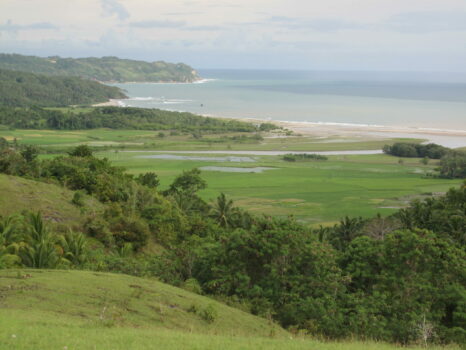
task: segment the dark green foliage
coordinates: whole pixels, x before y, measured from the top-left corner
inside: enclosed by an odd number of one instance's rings
[[[150,188],[156,188],[158,187],[160,182],[159,181],[157,174],[156,174],[152,172],[147,172],[149,173],[144,173],[139,175],[136,179],[140,184],[146,186]]]
[[[84,205],[84,195],[82,191],[76,191],[74,194],[72,199],[71,202],[75,205],[79,207],[83,207]]]
[[[153,109],[132,108],[128,107],[103,107],[95,108],[87,112],[78,113],[44,109],[36,107],[26,108],[16,108],[0,106],[0,124],[23,129],[39,129],[72,130],[104,128],[117,129],[160,130],[177,130],[185,132],[193,132],[218,133],[235,131],[236,132],[253,132],[257,130],[253,124],[239,121],[205,117],[185,112],[176,112]]]
[[[176,178],[170,186],[168,193],[183,193],[189,195],[193,195],[200,190],[204,189],[207,185],[205,181],[201,178],[200,174],[201,174],[200,170],[196,168],[188,171],[183,171],[183,173]]]
[[[63,106],[85,104],[90,104],[107,101],[111,98],[126,98],[119,88],[104,85],[97,82],[74,77],[53,77],[15,71],[11,71],[0,69],[0,105],[16,107],[37,106]]]
[[[283,160],[291,162],[300,161],[322,160],[326,160],[329,159],[325,156],[316,154],[301,154],[297,153],[299,154],[287,154],[283,156]]]
[[[15,54],[0,54],[0,68],[21,71],[51,75],[68,76],[77,76],[89,79],[103,81],[132,82],[158,82],[163,81],[186,82],[191,82],[199,79],[198,75],[190,66],[180,63],[174,64],[161,61],[155,62],[148,62],[125,59],[120,59],[116,57],[88,58],[62,58],[57,56],[44,58],[32,56],[26,56]]]
[[[400,157],[418,157],[422,158],[426,157],[432,159],[439,159],[446,155],[446,154],[450,152],[450,149],[433,143],[427,144],[426,145],[422,144],[407,143],[399,142],[400,143],[395,143],[391,146],[386,144],[383,148],[383,151],[388,154]]]
[[[27,163],[33,162],[37,157],[39,153],[38,147],[30,145],[26,145],[20,152],[21,156],[24,158]]]
[[[464,185],[457,189],[450,189],[445,196],[438,198],[429,198],[423,201],[416,201],[412,203],[410,207],[399,211],[395,216],[402,222],[403,226],[409,229],[418,228],[427,229],[448,240],[452,240],[461,246],[466,246],[466,186]]]
[[[8,142],[5,138],[1,137],[0,138],[0,151],[1,151],[9,147],[9,143]]]
[[[466,178],[466,153],[462,152],[458,152],[454,153],[451,153],[445,156],[441,159],[440,164],[439,170],[440,172],[440,176],[446,178]]]
[[[70,153],[69,151],[69,155],[73,157],[92,157],[93,154],[91,149],[86,145],[82,145],[75,147]]]

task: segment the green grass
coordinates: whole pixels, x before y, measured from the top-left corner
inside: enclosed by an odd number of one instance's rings
[[[288,349],[350,350],[397,349],[394,345],[366,342],[334,342],[324,343],[302,337],[295,337],[268,321],[227,306],[207,298],[153,280],[121,275],[80,271],[14,270],[1,270],[0,275],[0,349],[18,350],[35,349],[99,350],[180,349]],[[213,306],[219,316],[210,324],[197,314],[189,311],[194,304],[200,310]]]
[[[402,139],[377,139],[345,138],[334,136],[323,139],[318,137],[298,136],[284,138],[270,137],[265,137],[263,141],[257,142],[246,142],[224,141],[226,137],[237,136],[242,133],[236,133],[209,135],[205,135],[200,139],[195,139],[190,135],[169,136],[169,131],[163,131],[166,136],[162,138],[158,137],[159,131],[133,130],[92,129],[88,130],[67,131],[59,130],[0,130],[0,136],[12,141],[15,137],[22,144],[32,144],[51,149],[75,146],[79,144],[86,144],[97,147],[123,147],[137,149],[168,150],[198,150],[202,151],[213,150],[261,150],[268,151],[272,150],[287,151],[327,151],[350,150],[367,150],[380,149],[386,144],[391,144]],[[418,142],[421,140],[408,139],[412,142]]]
[[[45,183],[8,175],[0,174],[0,215],[10,215],[19,213],[24,210],[41,211],[45,219],[55,224],[61,224],[72,227],[78,227],[82,226],[84,218],[82,209],[72,204],[71,202],[74,192],[57,185]],[[85,201],[84,212],[97,211],[102,210],[102,204],[91,197],[85,196],[84,203]]]
[[[437,166],[432,162],[427,166],[420,163],[420,159],[405,159],[402,165],[398,163],[398,158],[385,155],[330,156],[328,161],[294,162],[286,162],[277,156],[250,156],[257,160],[253,163],[242,163],[155,159],[145,159],[137,157],[148,153],[102,152],[96,155],[109,158],[115,165],[124,166],[133,174],[152,171],[159,175],[162,189],[167,188],[174,178],[184,170],[205,166],[218,166],[249,167],[262,166],[276,168],[262,173],[232,173],[212,171],[202,171],[202,177],[207,181],[208,187],[199,194],[208,201],[213,201],[222,191],[234,200],[236,204],[258,214],[262,213],[270,215],[281,216],[293,215],[299,219],[312,224],[333,224],[346,215],[369,217],[379,213],[387,215],[408,204],[411,199],[423,197],[426,193],[446,192],[449,188],[459,185],[462,181],[428,178],[423,175]]]

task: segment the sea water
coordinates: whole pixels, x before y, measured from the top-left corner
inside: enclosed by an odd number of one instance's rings
[[[366,72],[263,71],[252,70],[200,70],[200,75],[206,79],[199,83],[190,84],[156,83],[137,83],[115,84],[125,90],[130,98],[122,101],[124,105],[138,107],[183,111],[206,115],[240,118],[256,118],[269,120],[294,121],[328,124],[366,125],[466,131],[466,74],[440,73]]]

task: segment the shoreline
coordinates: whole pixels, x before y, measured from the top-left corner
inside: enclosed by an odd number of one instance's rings
[[[347,123],[334,123],[330,122],[326,123],[318,122],[294,121],[284,121],[256,118],[236,118],[205,114],[199,114],[206,117],[226,119],[248,122],[256,124],[265,123],[271,123],[289,130],[298,135],[314,137],[342,137],[363,138],[376,140],[392,138],[412,138],[423,139],[427,142],[431,142],[439,144],[446,147],[455,148],[459,148],[466,147],[466,130],[458,130],[396,126],[353,124]],[[93,107],[110,106],[114,106],[125,107],[124,99],[112,99],[106,102],[92,105]]]

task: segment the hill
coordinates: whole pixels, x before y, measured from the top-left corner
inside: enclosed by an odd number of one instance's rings
[[[7,216],[26,210],[40,211],[47,221],[72,227],[81,227],[85,219],[85,215],[82,215],[82,210],[71,202],[73,197],[74,191],[52,184],[30,180],[19,177],[0,174],[0,213],[1,216]],[[84,206],[94,211],[98,211],[102,209],[103,205],[93,198],[85,195]]]
[[[41,74],[37,74],[0,69],[0,105],[19,107],[32,106],[44,106],[53,107],[86,104],[90,104],[107,101],[112,98],[124,98],[126,97],[120,89],[104,85],[97,82],[74,77],[53,77]]]
[[[397,347],[379,343],[325,343],[293,337],[282,329],[266,320],[251,315],[199,295],[152,280],[122,275],[82,271],[36,270],[0,270],[0,345],[6,349],[92,349],[182,349],[313,349],[333,350],[340,349],[393,349]]]
[[[125,59],[120,59],[116,57],[63,58],[57,56],[44,58],[33,56],[27,56],[16,54],[0,54],[0,68],[21,71],[51,75],[74,76],[101,81],[110,82],[192,82],[199,79],[197,72],[191,67],[185,64],[181,63],[174,64],[161,61],[153,62],[149,62]]]

